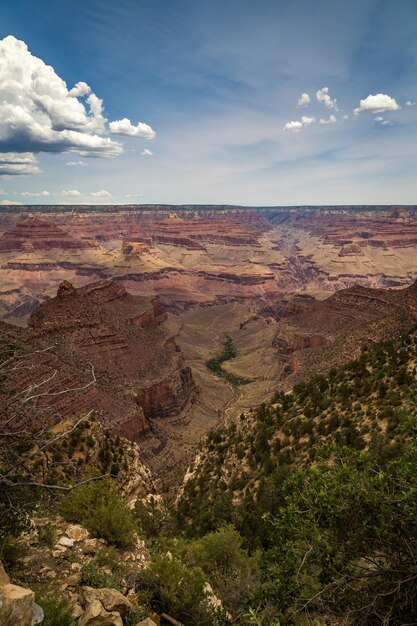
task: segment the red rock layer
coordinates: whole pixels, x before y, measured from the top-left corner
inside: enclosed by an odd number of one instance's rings
[[[76,239],[52,222],[33,217],[18,222],[0,237],[0,252],[7,252],[39,250],[49,250],[53,248],[70,249],[83,249],[95,247],[91,242],[81,239]]]
[[[151,299],[131,295],[119,284],[103,281],[76,290],[68,281],[61,284],[56,297],[44,303],[30,317],[28,329],[17,329],[2,323],[1,329],[3,336],[21,343],[36,354],[34,367],[24,371],[22,376],[13,376],[9,384],[17,393],[42,381],[42,403],[63,417],[91,410],[98,412],[109,427],[133,439],[137,439],[146,427],[146,417],[176,415],[191,400],[196,390],[191,371],[185,366],[183,357],[171,335],[163,329],[163,325],[166,315],[155,298]],[[96,378],[96,383],[86,386],[92,378],[92,370]],[[75,391],[61,393],[65,388]]]

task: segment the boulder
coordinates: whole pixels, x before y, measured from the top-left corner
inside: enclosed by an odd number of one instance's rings
[[[157,624],[149,617],[137,623],[136,626],[157,626]]]
[[[32,626],[32,621],[34,614],[35,607],[33,591],[9,583],[0,586],[0,622],[1,626]]]
[[[61,547],[69,548],[73,547],[74,543],[74,539],[72,539],[64,535],[58,541],[58,546],[63,546]]]
[[[10,581],[9,577],[5,571],[3,566],[1,562],[0,563],[0,586],[6,585],[10,583]]]
[[[65,530],[65,534],[71,539],[76,542],[84,541],[90,537],[89,533],[82,525],[69,524]]]
[[[107,588],[103,588],[97,589],[86,586],[83,586],[80,591],[81,603],[85,606],[91,603],[92,601],[97,600],[101,603],[106,611],[115,611],[124,616],[128,610],[132,606],[129,600],[121,593],[115,589]]]
[[[78,626],[123,626],[123,622],[119,613],[115,612],[107,612],[99,600],[93,600],[87,607],[86,611],[81,617],[78,623]]]

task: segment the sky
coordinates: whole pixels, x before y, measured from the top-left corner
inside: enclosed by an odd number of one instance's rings
[[[280,205],[417,204],[417,0],[180,0],[2,0],[0,8],[0,204],[122,204],[127,203]]]

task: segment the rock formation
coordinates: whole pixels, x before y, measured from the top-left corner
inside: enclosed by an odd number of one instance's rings
[[[37,402],[61,419],[93,410],[110,429],[137,441],[147,427],[147,417],[177,415],[192,398],[196,390],[191,371],[186,365],[170,331],[164,327],[166,314],[156,299],[136,296],[127,293],[122,285],[109,281],[101,281],[76,290],[68,281],[61,284],[56,297],[49,300],[31,314],[27,329],[20,329],[2,323],[0,330],[3,340],[16,342],[32,353],[31,360],[32,367],[14,374],[7,381],[10,392],[18,393],[38,386],[42,388],[40,394],[34,393]]]
[[[10,583],[10,580],[0,562],[0,622],[1,626],[32,626],[39,622],[33,620],[35,613],[35,608],[34,595],[33,591]]]
[[[411,329],[417,323],[417,280],[412,286],[400,290],[370,289],[359,286],[340,291],[325,300],[319,301],[303,298],[296,298],[289,304],[286,314],[278,324],[274,343],[282,368],[282,382],[289,389],[294,383],[304,380],[315,374],[324,372],[356,357],[363,345],[395,337]]]
[[[417,243],[417,207],[289,207],[269,208],[165,206],[134,207],[43,207],[1,208],[0,213],[0,318],[25,320],[37,303],[53,296],[60,282],[67,280],[77,287],[102,279],[115,279],[134,294],[158,295],[168,310],[180,312],[191,308],[233,301],[245,301],[258,310],[300,291],[320,296],[357,284],[370,287],[407,285],[417,274],[414,260]]]

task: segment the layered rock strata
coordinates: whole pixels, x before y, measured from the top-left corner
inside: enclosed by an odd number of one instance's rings
[[[101,281],[76,290],[68,281],[61,284],[56,297],[49,300],[31,314],[27,330],[1,323],[0,332],[3,340],[24,346],[30,367],[21,368],[6,381],[10,392],[25,398],[31,395],[53,416],[58,415],[62,418],[93,410],[110,429],[137,441],[148,426],[145,418],[178,414],[193,397],[196,391],[191,371],[187,367],[171,333],[164,328],[165,313],[155,299],[129,295],[122,285],[109,281]]]

